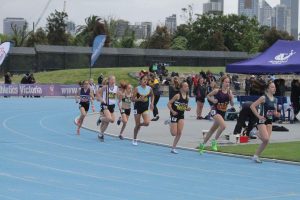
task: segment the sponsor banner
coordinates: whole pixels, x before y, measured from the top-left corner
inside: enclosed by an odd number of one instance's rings
[[[0,96],[74,96],[76,95],[79,88],[79,86],[77,85],[70,85],[50,84],[0,84]]]

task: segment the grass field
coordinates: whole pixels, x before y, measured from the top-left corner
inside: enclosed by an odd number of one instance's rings
[[[77,84],[79,81],[84,80],[89,78],[89,69],[82,69],[60,70],[48,72],[43,72],[35,73],[34,75],[38,83],[49,83],[72,84]],[[92,68],[92,78],[96,81],[101,72],[105,76],[111,75],[111,74],[116,76],[117,80],[126,80],[135,85],[137,84],[137,80],[128,75],[131,73],[138,72],[143,69],[147,70],[147,67],[128,67],[124,68]],[[214,73],[218,73],[226,69],[223,67],[166,67],[170,72],[174,71],[180,73],[199,73],[202,69],[205,71],[209,70]],[[23,75],[13,75],[13,83],[19,83]],[[3,77],[0,80],[3,81]]]
[[[262,157],[268,158],[272,158],[276,159],[293,161],[300,162],[300,142],[289,142],[285,143],[275,143],[269,144],[264,152],[263,151]],[[227,146],[220,147],[219,151],[223,152],[237,154],[244,155],[248,155],[252,156],[257,148],[259,146],[256,144],[251,144],[247,145]]]

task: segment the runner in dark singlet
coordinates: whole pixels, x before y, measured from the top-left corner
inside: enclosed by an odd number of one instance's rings
[[[180,90],[179,94],[176,94],[168,103],[168,107],[170,111],[170,120],[171,118],[170,131],[173,137],[174,136],[175,136],[172,147],[171,153],[177,154],[176,148],[177,144],[179,141],[182,134],[183,129],[184,125],[184,112],[186,111],[190,111],[191,109],[188,105],[189,97],[188,96],[189,91],[189,87],[187,83],[183,81],[180,85]]]
[[[221,134],[225,129],[226,127],[224,119],[226,111],[227,111],[227,107],[230,102],[231,106],[234,106],[234,101],[233,103],[234,98],[231,90],[230,89],[230,80],[228,76],[224,76],[220,79],[221,83],[221,89],[216,89],[207,95],[208,100],[213,103],[211,110],[211,116],[212,116],[214,120],[214,124],[212,126],[204,139],[203,143],[200,144],[199,148],[199,152],[202,153],[204,152],[205,145],[211,137],[216,130],[217,132],[215,136],[215,139],[212,140],[212,149],[213,151],[217,151],[218,149],[217,145],[217,141]]]
[[[276,89],[275,85],[271,80],[267,83],[265,95],[262,96],[250,106],[251,109],[254,114],[257,118],[257,125],[258,131],[257,136],[261,139],[262,143],[256,151],[252,159],[254,162],[258,163],[262,163],[262,162],[259,157],[268,144],[271,136],[272,130],[272,125],[273,117],[279,117],[280,115],[281,114],[277,112],[277,100],[274,96]],[[259,107],[260,105],[260,112],[258,112],[257,107]]]
[[[77,121],[77,135],[80,135],[80,129],[83,123],[85,117],[89,109],[90,103],[92,104],[92,107],[94,107],[93,102],[94,96],[92,91],[89,87],[89,85],[88,81],[84,81],[83,84],[83,86],[78,90],[78,94],[76,97],[76,103],[80,102],[79,103],[79,107],[81,115]]]

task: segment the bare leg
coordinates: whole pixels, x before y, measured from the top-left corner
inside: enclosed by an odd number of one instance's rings
[[[124,131],[128,120],[128,116],[126,114],[122,114],[122,125],[123,123],[120,133],[120,135],[122,135]]]
[[[271,135],[272,129],[272,125],[267,125],[261,124],[257,126],[259,131],[259,138],[260,138],[262,142],[261,144],[256,151],[255,155],[258,156],[262,155],[261,154],[264,150],[268,144],[269,143],[269,139]]]
[[[135,124],[136,124],[134,128],[134,138],[132,139],[136,139],[137,137],[138,132],[140,129],[140,123],[141,115],[139,114],[137,114],[133,117],[135,117]]]
[[[215,120],[212,126],[206,135],[204,139],[203,144],[206,144],[211,137],[214,132],[218,129],[219,125],[218,121]],[[214,117],[215,119],[215,116]]]
[[[218,140],[220,136],[222,133],[226,128],[225,122],[222,116],[220,115],[216,115],[216,116],[215,120],[218,121],[219,127],[215,136],[215,140]]]
[[[181,137],[183,128],[184,126],[184,121],[182,118],[181,121],[180,119],[176,125],[177,125],[177,133],[174,139],[172,148],[175,149],[177,145],[177,144],[179,141]]]
[[[199,102],[199,115],[197,116],[202,117],[202,112],[204,104],[205,103]],[[198,102],[197,105],[198,107]]]
[[[176,136],[177,134],[177,123],[170,123],[170,132],[172,136]]]

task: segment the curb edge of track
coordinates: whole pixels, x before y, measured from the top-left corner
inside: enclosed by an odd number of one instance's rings
[[[252,156],[243,155],[239,154],[235,154],[222,152],[217,152],[206,150],[206,153],[211,154],[226,156],[230,157],[234,157],[239,158],[246,159],[250,160]],[[263,157],[260,159],[266,162],[278,163],[283,164],[287,164],[300,166],[300,162],[290,161],[277,159],[267,158],[263,158]],[[171,145],[162,143],[154,142],[143,140],[138,140],[139,142],[152,145],[166,147],[171,148]],[[196,152],[198,152],[198,149],[194,148],[185,147],[179,146],[176,147],[179,149],[186,150]],[[99,132],[95,130],[84,126],[81,127],[85,129],[96,133]],[[118,135],[113,134],[105,132],[104,134],[113,137],[118,138]],[[131,141],[133,139],[125,136],[124,139],[125,140]],[[86,115],[96,115],[99,113],[90,113]],[[74,124],[76,125],[76,121],[78,117],[78,115],[74,120]]]

